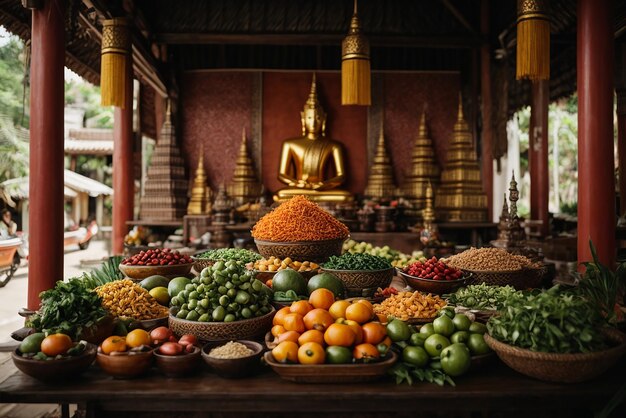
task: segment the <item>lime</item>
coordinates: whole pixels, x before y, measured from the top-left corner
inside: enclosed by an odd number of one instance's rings
[[[21,343],[18,350],[22,353],[36,353],[40,351],[41,343],[45,337],[45,333],[34,333],[27,336]]]
[[[168,287],[168,292],[170,297],[176,296],[181,292],[185,290],[186,286],[191,284],[191,280],[185,277],[176,277],[169,282]]]
[[[285,269],[277,272],[272,279],[272,290],[279,292],[285,292],[289,290],[293,290],[299,295],[307,295],[307,283],[303,276],[293,269]]]
[[[469,328],[469,332],[472,333],[484,334],[487,330],[486,326],[484,324],[477,322],[472,322]]]
[[[447,374],[454,377],[462,375],[469,369],[471,362],[470,350],[463,344],[457,343],[458,344],[453,344],[443,349],[440,355],[441,359],[440,359],[443,371]]]
[[[170,301],[170,297],[168,291],[169,290],[165,287],[159,286],[161,287],[156,287],[150,290],[149,293],[159,304],[166,306],[168,306],[168,305]]]
[[[450,345],[450,341],[444,336],[439,334],[433,334],[426,339],[424,343],[424,348],[428,354],[432,357],[438,357],[441,353],[444,348]]]
[[[420,329],[420,334],[423,334],[427,336],[427,337],[435,333],[434,328],[432,323],[430,323],[423,325]]]
[[[453,319],[453,322],[455,327],[457,331],[468,331],[471,325],[471,320],[466,315],[462,314],[456,314]]]
[[[484,340],[483,334],[474,333],[469,336],[467,343],[466,343],[471,353],[475,355],[479,355],[489,353],[491,350]]]
[[[157,287],[167,287],[170,280],[163,276],[159,275],[154,275],[146,278],[142,280],[139,284],[140,286],[149,291]]]
[[[326,348],[326,362],[332,364],[340,364],[351,363],[353,359],[352,352],[349,348],[341,346],[330,346]]]
[[[403,349],[402,356],[403,361],[421,368],[427,365],[430,359],[426,351],[421,347],[408,346]]]
[[[313,291],[319,288],[324,288],[332,291],[336,298],[340,298],[344,295],[344,286],[342,281],[334,275],[329,273],[320,273],[310,278],[307,285],[308,294],[310,295]]]
[[[409,342],[410,345],[423,347],[424,343],[428,336],[424,334],[419,333],[415,333],[411,335]]]
[[[454,333],[455,329],[454,323],[450,317],[446,315],[442,315],[433,321],[433,327],[436,334],[440,334],[447,337],[452,335]]]
[[[467,343],[468,340],[471,334],[467,331],[457,331],[450,337],[450,341],[453,343]]]
[[[395,342],[408,340],[411,336],[411,332],[409,326],[404,322],[398,319],[394,319],[386,325],[387,334],[391,340]]]

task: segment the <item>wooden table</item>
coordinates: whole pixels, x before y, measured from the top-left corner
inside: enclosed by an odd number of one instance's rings
[[[362,417],[465,417],[488,416],[519,417],[591,417],[591,412],[600,410],[625,382],[624,375],[626,365],[624,361],[603,377],[587,383],[566,385],[545,383],[525,377],[511,370],[496,360],[492,365],[456,380],[457,387],[440,387],[433,384],[397,385],[389,379],[370,383],[342,384],[297,384],[282,380],[269,369],[258,376],[237,380],[222,379],[205,370],[199,376],[177,379],[164,378],[155,371],[145,377],[131,380],[116,380],[105,375],[95,366],[75,382],[63,384],[45,385],[17,371],[0,384],[0,403],[48,403],[77,404],[86,411],[86,417],[213,417],[246,417],[259,416],[308,418],[357,416]],[[615,416],[624,416],[621,409]]]

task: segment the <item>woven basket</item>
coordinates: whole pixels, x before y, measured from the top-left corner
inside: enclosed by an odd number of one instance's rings
[[[192,257],[195,263],[194,265],[194,269],[199,275],[204,268],[212,266],[215,262],[216,261],[205,258],[202,258]]]
[[[540,380],[564,383],[574,383],[589,380],[599,376],[615,364],[626,351],[626,335],[614,329],[608,329],[603,331],[608,341],[616,344],[611,348],[601,351],[590,353],[567,354],[536,352],[512,346],[501,342],[486,334],[484,338],[486,343],[495,351],[500,359],[510,367],[518,372]]]
[[[289,257],[295,261],[312,261],[318,263],[322,263],[328,260],[329,257],[334,255],[339,256],[342,252],[344,242],[346,238],[329,240],[290,242],[278,242],[259,240],[255,239],[255,243],[260,254],[266,259],[272,256],[282,259]]]
[[[321,272],[327,272],[332,274],[339,278],[343,283],[346,290],[346,297],[372,297],[378,288],[385,288],[389,286],[393,278],[394,272],[394,267],[386,269],[378,270],[338,270],[321,268]]]
[[[229,322],[203,322],[191,321],[177,318],[171,314],[169,317],[169,327],[176,336],[179,337],[185,334],[193,334],[202,342],[229,340],[235,340],[254,339],[262,336],[271,329],[273,317],[276,309],[272,308],[271,312],[263,316],[239,321]]]

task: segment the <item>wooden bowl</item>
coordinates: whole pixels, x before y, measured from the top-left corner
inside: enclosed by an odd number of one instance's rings
[[[246,340],[238,340],[234,341],[244,345],[253,350],[253,354],[245,357],[230,359],[222,359],[209,356],[210,349],[223,345],[229,341],[212,342],[205,345],[202,350],[202,357],[212,370],[213,370],[220,376],[230,378],[236,378],[246,376],[252,374],[257,371],[263,350],[263,346],[258,342]]]
[[[131,330],[138,329],[142,329],[148,331],[148,332],[155,328],[162,326],[168,326],[168,316],[163,316],[163,317],[145,320],[135,320],[130,323],[129,328]]]
[[[119,267],[124,275],[133,280],[138,281],[154,275],[160,275],[169,278],[188,275],[194,265],[193,261],[192,263],[160,266],[143,266],[120,264]]]
[[[436,294],[440,295],[453,292],[466,283],[467,279],[466,277],[456,280],[435,280],[416,277],[408,274],[400,270],[397,271],[406,284],[410,286],[414,289],[422,292]]]
[[[159,353],[158,348],[154,350],[154,357],[157,368],[167,377],[182,377],[191,375],[197,373],[200,369],[201,349],[198,347],[194,347],[194,351],[191,353],[187,353],[175,356],[164,355]]]
[[[25,358],[21,356],[19,349],[15,349],[12,353],[12,359],[15,366],[24,373],[36,379],[49,383],[58,383],[74,379],[81,374],[86,371],[96,358],[97,346],[93,344],[88,343],[84,351],[79,355],[65,358],[58,360],[40,360]]]
[[[141,375],[148,371],[152,364],[154,350],[149,351],[115,356],[108,355],[100,352],[97,353],[96,362],[105,373],[119,379],[133,378]]]
[[[614,329],[608,329],[603,332],[608,341],[613,343],[613,347],[597,352],[569,354],[537,352],[512,346],[499,341],[487,334],[484,335],[485,342],[493,349],[501,360],[510,367],[520,373],[540,380],[564,383],[574,383],[590,380],[601,375],[616,363],[626,351],[626,334]]]
[[[255,243],[260,254],[266,259],[272,256],[282,259],[289,257],[295,261],[312,261],[319,264],[327,261],[329,257],[334,255],[338,256],[342,254],[343,244],[348,237],[338,239],[315,241],[275,242],[255,239]]]
[[[106,315],[106,316],[98,320],[94,326],[83,330],[77,337],[78,340],[84,340],[90,343],[97,345],[101,343],[107,338],[113,334],[115,323],[115,319],[110,315]]]
[[[251,339],[262,336],[271,329],[273,317],[276,311],[273,307],[269,313],[259,317],[231,322],[200,322],[177,318],[171,314],[169,317],[169,327],[177,337],[187,334],[195,335],[199,341],[204,342],[245,339]]]
[[[388,287],[393,279],[394,271],[393,267],[380,270],[342,270],[328,269],[322,267],[320,272],[327,272],[332,274],[339,278],[343,283],[346,291],[346,297],[372,297],[378,288],[384,288]]]

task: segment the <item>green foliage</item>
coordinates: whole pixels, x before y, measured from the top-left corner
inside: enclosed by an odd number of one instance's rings
[[[86,272],[76,280],[80,280],[87,289],[94,289],[97,287],[113,281],[124,279],[124,274],[120,271],[119,266],[124,257],[120,256],[112,256],[98,268],[88,273]]]
[[[28,174],[29,158],[29,143],[27,131],[23,128],[15,125],[9,116],[4,115],[0,113],[0,182],[10,179],[26,176]]]
[[[100,87],[88,83],[83,81],[71,80],[69,81],[65,80],[65,103],[71,105],[85,109],[85,118],[90,121],[89,126],[95,128],[113,128],[113,113],[112,108],[100,106]]]
[[[29,91],[25,91],[24,80],[25,82],[25,68],[23,60],[24,46],[22,42],[15,36],[11,36],[8,42],[0,48],[0,113],[8,115],[14,124],[27,128],[29,124],[28,109],[29,111],[28,98]]]

